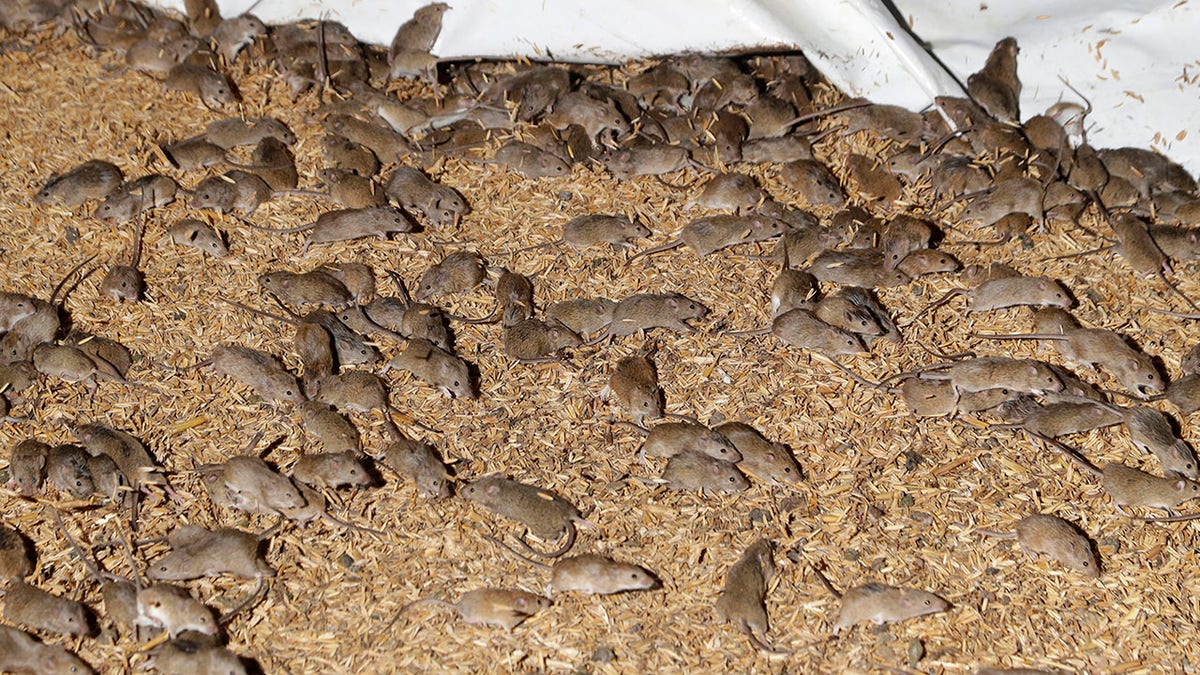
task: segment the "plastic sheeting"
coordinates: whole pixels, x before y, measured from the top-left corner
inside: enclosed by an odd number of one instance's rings
[[[1089,140],[1098,147],[1132,146],[1153,147],[1200,174],[1200,130],[1194,121],[1200,116],[1200,54],[1192,41],[1200,31],[1200,6],[1190,0],[895,0],[894,5],[876,0],[655,0],[651,3],[623,0],[448,0],[451,7],[433,52],[442,58],[527,56],[531,58],[607,62],[688,51],[711,52],[800,49],[832,80],[847,93],[915,109],[927,108],[935,95],[960,95],[967,75],[981,67],[995,41],[1010,35],[1018,39],[1022,118],[1039,113],[1060,99],[1079,100],[1061,81],[1063,77],[1089,98],[1094,108],[1089,120]],[[341,22],[364,41],[387,44],[398,26],[425,2],[400,0],[259,0],[218,0],[226,17],[248,10],[270,24],[320,16]],[[156,4],[181,9],[183,0],[158,0]]]

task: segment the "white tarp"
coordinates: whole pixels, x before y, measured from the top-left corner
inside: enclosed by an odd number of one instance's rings
[[[476,56],[550,58],[574,61],[611,61],[681,52],[798,48],[836,84],[850,94],[916,109],[928,107],[934,95],[961,95],[966,76],[980,67],[995,42],[1009,35],[1018,38],[1022,117],[1034,115],[1061,99],[1078,100],[1059,80],[1065,78],[1093,102],[1088,139],[1101,148],[1128,145],[1155,148],[1200,174],[1200,131],[1193,121],[1200,117],[1200,50],[1194,41],[1200,33],[1200,7],[1188,0],[894,0],[900,24],[882,1],[868,0],[447,0],[451,6],[433,53],[444,58]],[[363,41],[387,44],[397,28],[424,0],[218,0],[224,15],[233,16],[253,6],[251,11],[269,24],[319,17],[342,22]],[[157,4],[181,9],[183,0],[158,0]]]

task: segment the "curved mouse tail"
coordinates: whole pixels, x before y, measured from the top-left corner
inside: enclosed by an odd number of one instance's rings
[[[529,554],[549,559],[559,558],[569,552],[576,542],[577,534],[577,530],[573,522],[568,521],[566,538],[563,544],[556,550],[549,552],[538,551],[529,544],[526,539],[527,532],[521,536],[517,538],[519,545]]]

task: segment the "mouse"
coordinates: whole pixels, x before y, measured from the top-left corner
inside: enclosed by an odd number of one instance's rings
[[[319,520],[335,526],[368,534],[378,537],[384,536],[382,531],[352,524],[330,514],[327,509],[327,501],[324,494],[302,483],[297,483],[296,488],[304,500],[303,505],[295,508],[281,509],[280,513],[284,518],[299,523],[304,524]]]
[[[731,492],[741,492],[749,489],[750,483],[738,469],[735,463],[718,459],[697,451],[688,449],[669,458],[661,476],[665,485],[672,489],[694,491]]]
[[[272,136],[268,136],[260,140],[251,151],[249,170],[259,176],[277,194],[296,194],[288,191],[296,191],[299,177],[295,164],[295,160],[287,144]]]
[[[471,399],[478,399],[478,392],[467,362],[453,353],[443,349],[429,341],[419,338],[411,338],[401,353],[392,358],[384,368],[384,372],[393,369],[410,372],[417,378],[435,386],[447,397]]]
[[[347,325],[368,334],[383,332],[394,332],[406,338],[424,339],[444,350],[450,350],[452,339],[446,314],[439,308],[431,304],[414,302],[409,298],[378,297],[363,307],[353,307],[339,314],[339,318]]]
[[[876,337],[883,334],[883,328],[875,318],[874,314],[844,294],[837,293],[823,297],[817,301],[810,313],[820,320],[844,332],[862,336]]]
[[[275,356],[265,352],[238,345],[226,343],[214,349],[209,359],[214,371],[252,389],[262,400],[298,404],[305,400],[302,388],[297,380]]]
[[[240,170],[232,170],[225,173],[204,179],[193,188],[188,205],[192,209],[212,210],[222,214],[229,213],[237,213],[249,215],[255,212],[260,205],[268,201],[274,196],[274,192],[266,182],[257,174]]]
[[[1033,406],[1031,410],[1019,410],[1020,421],[1000,426],[1008,428],[1017,426],[1037,434],[1054,438],[1074,434],[1123,423],[1126,417],[1123,411],[1109,404],[1095,401],[1072,401],[1068,400]]]
[[[883,252],[873,248],[856,250],[825,250],[816,255],[807,269],[818,281],[862,288],[893,287],[907,285],[911,279],[899,270],[886,268]]]
[[[310,397],[315,395],[322,380],[333,374],[335,366],[335,356],[333,338],[323,326],[308,322],[300,322],[296,327],[294,346],[303,368],[300,382],[306,396]]]
[[[577,250],[609,243],[614,249],[624,248],[633,249],[632,240],[651,236],[651,231],[640,223],[623,216],[603,214],[589,214],[574,218],[563,224],[560,239],[517,249],[514,254],[538,248],[565,245]]]
[[[1064,386],[1061,380],[1047,364],[1034,360],[1003,357],[976,357],[953,362],[938,364],[921,371],[921,377],[949,380],[959,392],[979,392],[991,389],[1008,389],[1013,392],[1040,395],[1062,391]]]
[[[127,432],[98,423],[87,423],[71,426],[72,433],[92,456],[107,455],[116,464],[128,485],[139,488],[145,485],[156,485],[164,487],[169,494],[173,494],[162,468],[141,441]]]
[[[167,91],[176,91],[195,96],[210,110],[220,110],[231,104],[237,103],[240,99],[236,89],[226,76],[213,68],[195,65],[185,62],[174,66],[169,70],[162,82]]]
[[[613,317],[611,322],[602,334],[588,344],[609,340],[613,337],[618,337],[642,333],[653,328],[663,328],[692,334],[697,330],[686,322],[691,319],[701,319],[711,311],[702,303],[679,293],[643,293],[629,296],[618,301],[613,310]]]
[[[1018,109],[1021,85],[1017,75],[1017,55],[1019,50],[1015,38],[1007,37],[996,43],[983,68],[967,77],[967,93],[988,113],[999,121],[1016,124],[1020,121]]]
[[[328,332],[332,339],[336,365],[341,366],[349,366],[375,363],[382,358],[380,352],[362,336],[349,328],[335,315],[323,309],[315,309],[303,315],[298,315],[286,306],[277,296],[272,296],[276,302],[290,317],[275,314],[221,297],[222,301],[251,313],[295,326],[305,323],[318,325]]]
[[[257,279],[259,287],[278,298],[287,305],[295,307],[318,306],[329,306],[337,309],[346,307],[355,300],[343,283],[326,271],[314,270],[298,273],[285,270],[279,270],[262,274]]]
[[[618,362],[607,384],[601,392],[601,398],[613,398],[629,416],[635,425],[644,425],[646,419],[659,419],[663,417],[664,399],[663,391],[658,382],[658,372],[652,358],[655,348],[651,347],[641,354],[624,358]]]
[[[101,200],[116,192],[123,183],[124,176],[120,168],[110,162],[93,159],[76,166],[64,173],[52,176],[34,196],[34,202],[42,205],[57,204],[69,209],[73,209],[90,200]]]
[[[978,227],[990,226],[1009,214],[1016,213],[1026,213],[1038,222],[1044,222],[1044,188],[1041,182],[1035,179],[1026,177],[1018,177],[998,182],[983,192],[972,195],[959,215],[959,220],[965,224],[974,224]]]
[[[1032,217],[1024,213],[1011,213],[1001,218],[990,226],[997,236],[995,240],[975,241],[959,241],[953,243],[979,246],[982,247],[1002,245],[1026,234],[1034,226]]]
[[[1165,275],[1173,272],[1169,259],[1156,244],[1148,229],[1147,224],[1137,216],[1131,213],[1110,214],[1103,206],[1102,202],[1097,202],[1116,237],[1115,249],[1120,257],[1137,273],[1144,276],[1155,275],[1174,293],[1186,302],[1193,311],[1200,312],[1200,307],[1190,298],[1179,290],[1175,283]]]
[[[244,13],[236,17],[225,18],[214,28],[211,36],[217,47],[217,52],[222,58],[226,65],[232,65],[244,48],[253,44],[259,38],[265,37],[268,33],[266,25],[254,15]]]
[[[309,245],[353,240],[358,238],[376,237],[382,240],[392,233],[409,233],[417,231],[417,225],[403,212],[391,206],[378,206],[359,209],[343,209],[325,212],[312,223],[293,228],[275,229],[256,227],[268,231],[285,233],[307,231],[309,234],[301,248],[301,254],[307,253]]]
[[[230,163],[231,156],[226,149],[208,141],[205,137],[201,135],[169,143],[159,143],[157,147],[161,150],[163,155],[172,166],[183,171],[190,171],[202,169],[224,163]]]
[[[577,525],[597,529],[595,525],[585,519],[575,506],[560,496],[548,490],[519,482],[501,474],[492,474],[464,484],[458,492],[462,497],[481,506],[485,509],[519,522],[537,537],[546,541],[563,540],[562,545],[556,550],[547,553],[531,548],[522,535],[518,540],[527,551],[548,558],[558,558],[570,551],[577,537]]]
[[[393,37],[388,49],[388,62],[391,66],[390,79],[396,79],[408,75],[399,69],[401,59],[399,55],[405,52],[418,52],[427,53],[431,51],[441,32],[444,13],[451,8],[447,3],[435,2],[421,6],[415,10],[412,17],[401,24]]]
[[[1077,526],[1059,517],[1047,514],[1032,514],[1021,519],[1017,524],[1014,532],[1000,532],[978,529],[979,534],[1004,539],[1016,539],[1023,550],[1032,557],[1041,554],[1064,566],[1093,578],[1100,576],[1101,569],[1091,541]]]
[[[767,194],[758,185],[754,178],[746,174],[738,173],[723,173],[715,176],[707,182],[695,199],[686,203],[684,207],[698,206],[708,209],[741,213],[754,209],[767,198]]]
[[[133,220],[142,214],[151,210],[174,202],[180,188],[173,178],[159,174],[143,176],[123,184],[100,204],[93,213],[93,217],[108,222],[125,223]]]
[[[689,167],[702,167],[692,160],[687,147],[640,140],[614,151],[610,151],[601,159],[604,166],[617,180],[626,180],[637,176],[666,174]]]
[[[811,568],[823,585],[841,604],[838,616],[833,626],[835,635],[865,620],[881,625],[946,611],[950,608],[950,603],[934,593],[914,588],[905,588],[874,582],[848,589],[843,593],[839,593],[829,580],[819,569],[810,564]]]
[[[884,164],[875,159],[858,154],[852,153],[847,158],[847,169],[849,181],[855,186],[854,194],[861,199],[868,202],[879,201],[889,205],[899,199],[903,190],[903,184]]]
[[[259,457],[250,455],[234,456],[225,461],[220,471],[221,481],[230,501],[228,506],[254,513],[278,514],[285,509],[296,509],[305,505],[306,501],[292,481],[270,467]]]
[[[726,334],[733,336],[763,334],[768,332],[774,335],[784,344],[801,349],[814,351],[832,358],[837,356],[858,354],[866,351],[858,336],[833,326],[819,319],[810,311],[803,309],[794,309],[774,317],[770,329],[763,328]]]
[[[913,279],[925,275],[955,272],[962,268],[961,262],[953,255],[944,251],[933,249],[921,249],[908,252],[895,268],[906,276]]]
[[[552,567],[524,556],[489,534],[483,536],[513,555],[536,567],[551,572],[551,578],[548,588],[548,595],[552,596],[557,593],[573,592],[588,595],[604,595],[658,589],[662,584],[652,572],[636,564],[621,562],[595,554],[586,554],[556,559]]]
[[[0,582],[6,582],[12,579],[23,579],[33,573],[33,565],[26,539],[16,530],[0,522]]]
[[[89,675],[94,672],[89,666],[75,655],[61,646],[39,642],[27,633],[8,626],[0,626],[0,670],[7,672],[27,672],[48,675]]]
[[[624,426],[629,426],[646,436],[645,440],[639,451],[639,456],[643,459],[647,456],[669,458],[688,451],[695,451],[715,459],[731,463],[735,463],[741,460],[742,456],[733,443],[720,433],[694,421],[662,423],[647,429],[632,423],[618,422]]]
[[[46,475],[48,459],[51,447],[46,443],[31,438],[20,441],[11,447],[8,459],[8,479],[6,487],[25,497],[32,497],[37,494]],[[5,577],[0,576],[0,581]]]
[[[259,553],[261,537],[252,533],[228,527],[209,530],[191,523],[175,527],[167,537],[171,550],[164,556],[148,566],[147,575],[156,581],[183,581],[226,574],[245,579],[259,579],[276,575]]]
[[[469,205],[459,192],[453,188],[434,181],[421,171],[410,167],[401,166],[396,169],[385,185],[384,193],[408,212],[421,212],[430,223],[441,227],[457,226],[462,217],[470,212]]]
[[[95,359],[81,349],[68,345],[47,343],[38,344],[33,350],[32,361],[35,368],[40,374],[72,383],[84,383],[90,392],[94,392],[98,381],[114,381],[122,384],[133,385],[122,377],[112,365],[101,359]]]
[[[374,479],[352,451],[303,454],[293,465],[290,474],[293,480],[303,483],[313,488],[367,487],[374,484]]]
[[[505,267],[495,268],[499,275],[495,283],[495,291],[497,306],[492,315],[481,320],[472,320],[468,322],[481,322],[494,321],[496,316],[500,317],[501,326],[508,327],[532,318],[534,313],[534,288],[531,279],[524,275],[512,271]]]
[[[546,322],[536,319],[529,319],[503,328],[503,341],[505,353],[511,358],[524,363],[543,363],[561,360],[563,350],[583,345],[583,339],[561,324]]]
[[[787,227],[786,223],[777,219],[755,215],[749,216],[742,216],[722,214],[704,217],[691,221],[683,228],[678,239],[668,243],[642,251],[630,257],[626,264],[630,263],[639,258],[687,245],[699,256],[705,256],[736,244],[767,241],[783,234]]]
[[[451,609],[458,613],[466,623],[501,627],[511,631],[538,612],[551,606],[551,600],[546,597],[518,590],[487,588],[480,588],[463,593],[458,602],[454,603],[434,598],[422,598],[406,604],[399,610],[398,615],[402,615],[415,607],[426,605],[434,605]]]
[[[327,192],[330,199],[345,209],[360,209],[385,206],[388,195],[368,176],[363,176],[347,169],[335,168],[325,168],[318,171],[318,179]]]
[[[589,139],[602,142],[613,141],[627,137],[631,131],[630,124],[611,99],[594,97],[585,91],[575,90],[563,94],[556,99],[551,110],[543,119],[552,129],[565,130],[573,124],[581,126]]]
[[[305,432],[318,439],[326,452],[334,453],[341,452],[349,452],[357,455],[361,450],[359,435],[357,429],[352,424],[326,404],[315,401],[305,401],[297,406],[300,415],[301,425]]]
[[[837,209],[845,205],[845,196],[840,182],[825,164],[813,159],[803,159],[786,163],[779,167],[778,177],[783,185],[799,195],[801,203],[810,206],[826,206]]]
[[[1108,493],[1118,511],[1128,516],[1123,507],[1130,506],[1160,509],[1169,511],[1186,502],[1200,497],[1200,483],[1181,477],[1159,477],[1119,463],[1109,463],[1099,468],[1084,457],[1080,451],[1055,439],[1031,434],[1033,438],[1038,438],[1081,466],[1088,472],[1100,479],[1102,488]]]
[[[726,422],[712,429],[726,438],[734,445],[741,457],[737,464],[737,468],[757,481],[773,486],[794,485],[802,481],[803,473],[792,452],[787,446],[781,443],[768,441],[759,431],[750,425],[742,422]]]
[[[176,637],[185,631],[193,631],[207,635],[217,635],[217,622],[210,608],[191,596],[185,588],[167,584],[155,584],[141,589],[137,594],[136,604],[137,614],[135,625],[164,629],[171,638]]]
[[[756,648],[769,653],[786,653],[773,647],[765,638],[770,626],[765,604],[768,587],[776,575],[777,569],[774,560],[774,546],[769,540],[759,539],[749,546],[727,572],[723,589],[715,605],[715,609],[719,623],[730,625],[743,634]]]
[[[21,579],[11,579],[5,588],[3,618],[17,624],[54,633],[69,635],[89,635],[91,630],[86,609],[82,603],[57,596],[27,583]]]
[[[217,259],[222,259],[229,256],[230,252],[222,235],[213,226],[196,219],[186,218],[175,222],[168,228],[167,233],[173,243],[180,246],[193,248]]]
[[[203,136],[210,143],[227,150],[239,146],[255,145],[265,138],[272,137],[290,146],[297,142],[297,137],[285,124],[277,119],[268,117],[246,117],[236,116],[215,120],[207,124]]]
[[[771,319],[794,309],[813,310],[820,294],[820,289],[816,278],[806,271],[795,269],[790,266],[788,247],[781,245],[782,260],[780,270],[773,282],[770,294],[771,312]]]
[[[1165,394],[1167,399],[1178,408],[1181,414],[1188,415],[1200,409],[1200,374],[1189,374],[1170,383]]]
[[[88,454],[80,445],[64,444],[51,449],[46,456],[46,481],[61,492],[79,500],[89,499],[95,492],[95,484],[88,463]]]
[[[100,287],[102,294],[117,302],[127,301],[132,302],[141,302],[145,285],[144,276],[140,269],[142,241],[144,230],[144,223],[140,223],[136,230],[129,265],[118,264],[111,266],[101,282]]]
[[[1124,420],[1129,437],[1134,446],[1146,453],[1153,453],[1161,463],[1164,473],[1168,476],[1180,476],[1195,481],[1200,479],[1200,475],[1195,454],[1187,443],[1176,435],[1172,426],[1166,415],[1156,409],[1138,406],[1127,412]]]
[[[152,651],[146,661],[146,665],[163,674],[216,675],[245,675],[247,670],[241,659],[232,650],[217,645],[211,637],[191,632],[187,632],[175,639],[168,639]]]
[[[966,295],[969,300],[965,311],[970,313],[995,310],[1018,306],[1058,307],[1066,310],[1074,305],[1074,301],[1067,290],[1056,280],[1049,277],[1033,276],[1006,276],[999,278],[993,278],[979,281],[973,289],[954,288],[923,310],[922,314],[941,306],[955,296]]]
[[[413,150],[411,145],[404,135],[384,126],[364,121],[348,115],[337,114],[326,117],[324,124],[327,131],[370,149],[381,163],[398,163]]]
[[[483,283],[487,276],[487,265],[479,254],[473,251],[460,250],[449,254],[440,262],[428,268],[420,277],[414,296],[416,300],[421,301],[439,298],[451,294],[465,292]]]
[[[591,338],[603,331],[612,321],[613,314],[617,303],[609,298],[598,297],[594,298],[580,298],[553,303],[544,308],[547,321],[561,323],[574,333]]]
[[[451,477],[444,462],[432,445],[407,438],[400,434],[393,434],[393,440],[385,449],[383,455],[384,462],[394,470],[414,483],[418,494],[423,498],[436,500],[447,499],[451,494]]]

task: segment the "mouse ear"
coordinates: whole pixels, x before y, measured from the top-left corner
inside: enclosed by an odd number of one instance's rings
[[[1049,287],[1049,282],[1045,279],[1040,279],[1036,287],[1040,290],[1047,290]]]
[[[1178,491],[1183,491],[1186,487],[1188,480],[1181,478],[1176,480],[1173,484],[1174,488]]]
[[[679,305],[679,299],[676,297],[670,297],[667,301],[668,305],[673,308],[677,308]]]

